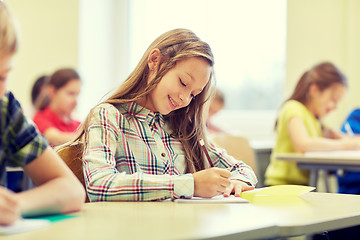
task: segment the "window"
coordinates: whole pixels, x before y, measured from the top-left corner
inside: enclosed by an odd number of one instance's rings
[[[111,88],[118,86],[135,67],[145,51],[152,41],[161,34],[171,29],[178,28],[187,28],[192,30],[203,40],[209,43],[213,51],[215,59],[215,71],[218,87],[225,93],[226,109],[220,117],[232,118],[235,124],[245,113],[249,123],[253,122],[251,116],[264,120],[264,116],[269,119],[267,129],[271,124],[271,132],[276,111],[283,100],[283,88],[285,77],[286,21],[286,0],[222,0],[184,0],[180,1],[170,0],[131,0],[118,2],[114,0],[106,7],[100,4],[95,1],[83,1],[84,8],[101,9],[109,12],[100,15],[94,11],[81,22],[88,26],[89,31],[93,36],[84,35],[81,39],[88,45],[90,40],[101,37],[102,45],[109,54],[105,54],[103,48],[99,53],[99,57],[105,72],[114,72]],[[90,21],[95,18],[97,23],[104,21],[102,29],[109,27],[108,31],[102,30],[95,35]],[[90,57],[83,57],[83,71],[91,71],[93,64],[86,68],[86,61],[91,61]],[[98,43],[87,50],[93,53],[100,50]],[[122,68],[121,73],[115,73],[115,66]],[[126,16],[126,20],[121,20],[118,16]],[[105,16],[109,20],[100,20]],[[95,84],[92,89],[98,89]],[[109,25],[110,20],[115,21]],[[122,60],[116,61],[121,56]],[[259,126],[254,127],[259,131]],[[87,77],[92,78],[91,73]],[[104,84],[109,80],[103,80]]]
[[[237,110],[241,109],[252,110],[274,110],[278,108],[282,97],[282,88],[285,76],[286,4],[285,0],[257,0],[253,1],[241,0],[226,0],[222,1],[214,0],[203,0],[199,1],[187,0],[180,1],[158,0],[135,0],[130,3],[130,55],[131,70],[135,67],[142,55],[153,40],[164,32],[174,28],[188,28],[192,30],[201,38],[210,44],[215,57],[215,66],[217,85],[226,94],[226,109]]]

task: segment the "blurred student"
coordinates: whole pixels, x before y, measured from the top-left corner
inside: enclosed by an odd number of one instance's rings
[[[360,194],[360,172],[352,171],[344,171],[346,172],[342,172],[338,173],[338,191],[339,193],[350,194]],[[359,109],[354,109],[348,116],[344,122],[341,128],[341,131],[350,136],[356,137],[359,138],[360,134],[360,109],[358,108]]]
[[[13,20],[4,2],[0,0],[0,109],[1,113],[0,126],[0,225],[9,225],[13,223],[23,215],[37,215],[70,212],[80,210],[85,198],[85,193],[81,184],[67,167],[57,154],[49,147],[47,142],[38,131],[36,127],[30,123],[24,115],[19,103],[11,92],[6,92],[6,82],[8,74],[12,67],[12,60],[18,46],[18,39]],[[6,184],[6,166],[17,167],[23,167],[26,174],[28,174],[37,186],[36,188],[16,194],[5,188]]]
[[[325,126],[321,121],[326,115],[335,109],[347,90],[347,79],[339,69],[331,63],[327,62],[323,62],[315,66],[303,74],[290,98],[283,104],[278,117],[276,127],[277,136],[276,143],[271,156],[271,161],[265,173],[265,185],[271,185],[290,184],[309,185],[309,172],[305,170],[299,169],[295,163],[279,160],[275,158],[275,154],[280,153],[301,153],[315,151],[349,150],[360,149],[360,141],[356,139],[350,138]]]
[[[257,180],[252,169],[244,163],[229,156],[223,151],[208,144],[205,133],[204,104],[207,100],[212,86],[213,56],[209,45],[201,40],[191,31],[184,29],[175,29],[161,35],[149,46],[136,68],[113,95],[93,108],[84,123],[80,137],[85,141],[84,170],[87,191],[90,201],[146,201],[170,198],[211,197],[219,195],[229,196],[232,192],[235,196],[240,196],[241,192],[254,188]]]
[[[215,133],[223,133],[224,131],[220,128],[212,123],[211,121],[212,117],[225,107],[225,98],[223,93],[220,89],[216,88],[215,90],[215,94],[211,101],[209,106],[209,110],[207,119],[206,124],[207,130],[208,130],[210,134]]]
[[[42,99],[42,101],[39,105],[40,110],[35,115],[33,119],[38,128],[52,146],[60,145],[75,138],[76,132],[81,122],[72,118],[72,114],[77,104],[78,95],[79,95],[81,87],[80,75],[74,69],[66,68],[64,69],[60,69],[54,72],[49,78],[47,82],[46,91],[48,98]]]

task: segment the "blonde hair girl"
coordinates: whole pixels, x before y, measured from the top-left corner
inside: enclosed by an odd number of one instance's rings
[[[215,168],[204,173],[200,170],[206,169],[207,160],[200,145],[199,140],[206,137],[204,131],[205,127],[204,104],[208,100],[212,83],[213,56],[209,45],[201,40],[191,31],[184,29],[176,29],[165,33],[156,39],[147,50],[135,69],[115,93],[103,102],[92,109],[85,121],[81,132],[77,140],[81,139],[85,141],[84,169],[89,198],[93,201],[108,200],[149,200],[181,197],[189,197],[193,195],[206,196],[213,196],[234,191],[234,184],[228,178],[238,179],[236,194],[240,194],[242,188],[249,189],[256,183],[256,179],[251,169],[240,161],[232,173],[225,169]],[[236,162],[206,143],[206,147],[211,154],[213,163],[223,168],[232,167]],[[106,169],[109,175],[99,173],[100,169]],[[136,189],[148,189],[140,194]],[[97,136],[101,138],[100,142],[93,139]],[[111,116],[115,116],[114,122],[111,121]],[[114,128],[108,133],[108,127]],[[181,184],[183,189],[176,189]],[[143,124],[144,117],[148,123]],[[135,179],[141,182],[134,184]],[[113,145],[114,138],[117,144]],[[111,145],[109,150],[106,144]],[[209,178],[207,184],[205,178]],[[159,139],[157,134],[162,135]],[[103,135],[108,134],[109,138]]]

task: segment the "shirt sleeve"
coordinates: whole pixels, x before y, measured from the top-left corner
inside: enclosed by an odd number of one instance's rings
[[[127,137],[138,137],[129,135],[129,131],[125,117],[112,105],[103,105],[94,109],[92,117],[89,124],[88,133],[88,143],[84,155],[84,173],[87,190],[90,201],[143,201],[160,200],[170,198],[191,197],[194,190],[194,182],[192,174],[176,175],[162,174],[164,175],[157,175],[147,174],[141,171],[141,166],[138,166],[127,141]],[[126,165],[129,171],[119,172],[117,166]]]
[[[9,99],[8,111],[7,109],[8,116],[7,119],[3,119],[6,123],[7,127],[5,128],[4,135],[4,147],[6,152],[6,156],[9,166],[16,167],[23,167],[41,155],[44,150],[48,147],[48,143],[45,138],[41,135],[34,124],[24,115],[20,105],[16,99],[10,94]]]
[[[254,187],[257,183],[257,178],[252,168],[243,162],[243,161],[235,159],[235,158],[227,154],[225,149],[218,148],[212,143],[210,143],[210,147],[208,149],[209,154],[214,164],[214,166],[221,168],[226,168],[231,170],[231,175],[230,179],[233,180],[239,180],[245,182],[249,185]]]

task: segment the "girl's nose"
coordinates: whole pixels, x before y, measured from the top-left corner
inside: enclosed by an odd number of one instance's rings
[[[187,106],[190,102],[191,98],[191,94],[185,93],[186,92],[180,94],[180,98],[184,105]]]

